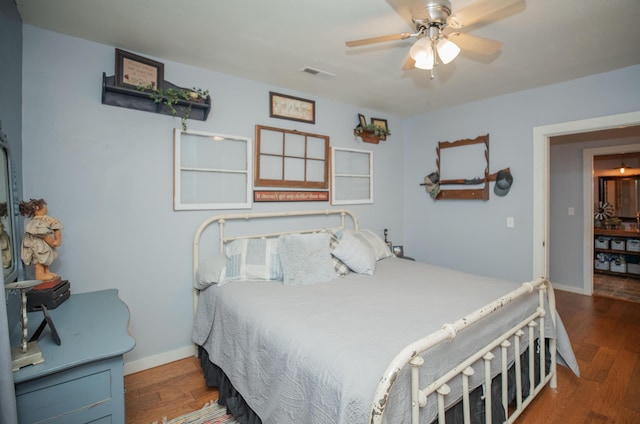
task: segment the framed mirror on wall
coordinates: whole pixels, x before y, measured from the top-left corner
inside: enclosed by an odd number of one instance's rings
[[[8,141],[6,135],[2,130],[2,126],[0,121],[0,254],[2,261],[3,275],[5,284],[16,281],[18,274],[20,259],[19,249],[20,245],[20,241],[17,235],[16,225],[17,221],[16,212],[16,198],[15,175],[11,159]]]
[[[607,202],[613,206],[614,210],[614,216],[624,220],[636,220],[637,214],[640,210],[640,206],[639,202],[640,196],[640,175],[634,175],[632,176],[607,176],[599,177],[599,199],[603,202]]]

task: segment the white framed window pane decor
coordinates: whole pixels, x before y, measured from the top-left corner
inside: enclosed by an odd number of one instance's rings
[[[252,151],[252,139],[246,137],[190,131],[182,131],[174,128],[174,210],[235,209],[248,209],[252,206],[251,185],[253,179],[251,167]]]
[[[371,151],[332,147],[332,185],[331,196],[333,205],[362,204],[373,203],[373,152]]]

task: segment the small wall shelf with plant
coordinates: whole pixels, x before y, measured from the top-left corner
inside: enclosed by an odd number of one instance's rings
[[[192,119],[206,121],[211,108],[211,99],[208,91],[196,88],[190,89],[177,86],[165,80],[162,90],[150,90],[145,87],[130,88],[115,85],[115,76],[108,76],[103,72],[102,95],[102,103],[115,106],[181,117],[183,130],[187,130],[186,119]]]
[[[389,132],[383,129],[374,126],[370,124],[365,127],[358,127],[354,129],[354,135],[361,138],[363,142],[378,144],[380,140],[385,141],[387,136]]]
[[[375,118],[371,118],[371,123],[367,125],[365,116],[359,113],[359,125],[354,130],[354,135],[361,138],[363,142],[378,144],[380,140],[385,141],[390,134],[386,119]]]

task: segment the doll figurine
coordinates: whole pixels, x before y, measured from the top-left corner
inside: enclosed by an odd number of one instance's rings
[[[49,271],[49,267],[57,257],[57,253],[56,248],[61,245],[61,232],[63,225],[56,219],[48,215],[47,202],[43,199],[31,199],[27,202],[20,202],[19,207],[20,214],[32,218],[25,226],[25,233],[22,242],[21,257],[26,266],[34,262],[35,272],[35,279],[46,281],[56,278],[57,274]]]

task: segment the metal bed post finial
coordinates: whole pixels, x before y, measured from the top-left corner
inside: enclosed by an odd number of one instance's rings
[[[218,221],[219,227],[219,252],[224,252],[224,226],[225,222],[226,222],[224,218],[220,218]]]

